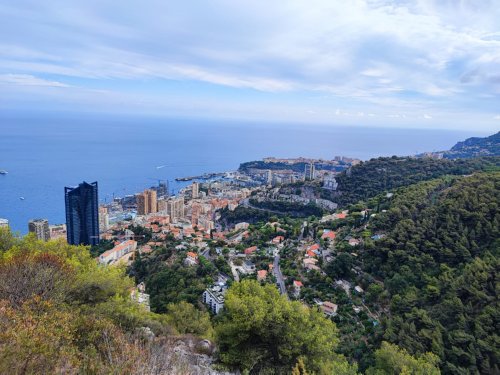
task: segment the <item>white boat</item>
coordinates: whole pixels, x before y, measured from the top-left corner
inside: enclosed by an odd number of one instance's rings
[[[0,170],[0,174],[5,175],[9,173],[5,170]]]
[[[25,200],[25,198],[23,197],[18,198],[21,200]]]

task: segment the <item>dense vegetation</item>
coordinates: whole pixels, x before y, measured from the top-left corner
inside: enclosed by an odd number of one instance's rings
[[[235,224],[241,222],[247,222],[253,224],[260,222],[264,222],[268,220],[274,216],[282,216],[281,214],[275,213],[261,209],[251,208],[249,207],[239,206],[234,210],[232,211],[227,208],[220,211],[221,217],[220,222],[227,227],[230,227]]]
[[[500,172],[479,174],[460,178],[445,178],[415,185],[395,195],[389,211],[376,217],[371,227],[374,231],[386,233],[386,237],[373,243],[368,243],[363,254],[362,262],[364,269],[377,279],[383,280],[389,297],[390,314],[385,321],[385,339],[398,345],[414,354],[421,354],[430,350],[440,358],[442,373],[451,374],[498,373],[500,352],[499,321],[500,304],[498,299],[499,287],[498,276],[500,269],[499,253],[500,245],[499,234],[500,213],[498,207],[500,195]]]
[[[12,236],[7,230],[0,228],[0,374],[42,374],[65,373],[100,374],[132,374],[145,373],[170,374],[184,371],[182,360],[173,352],[171,334],[176,333],[175,328],[170,322],[178,320],[175,315],[180,311],[173,306],[169,307],[170,314],[159,315],[146,311],[144,307],[132,301],[130,295],[132,280],[125,276],[124,268],[100,266],[91,256],[88,247],[66,245],[63,241],[38,242],[31,234],[21,239]]]
[[[199,265],[195,267],[188,267],[183,264],[186,255],[186,251],[174,251],[175,243],[169,243],[166,247],[155,250],[155,253],[148,256],[138,256],[130,271],[132,275],[136,276],[137,281],[145,281],[147,286],[148,293],[151,294],[151,306],[152,310],[158,313],[166,313],[169,304],[184,301],[194,304],[197,304],[204,290],[217,279],[217,268],[201,256]]]
[[[386,191],[447,175],[467,175],[480,170],[496,168],[500,166],[500,157],[451,160],[443,159],[397,157],[389,158],[385,157],[363,162],[342,173],[337,178],[338,184],[338,192],[324,192],[324,198],[332,200],[342,206],[353,204],[368,199]]]
[[[482,138],[478,137],[467,138],[465,141],[459,142],[448,151],[444,152],[444,157],[449,158],[470,158],[482,156],[500,156],[500,132],[487,137]]]
[[[262,287],[257,281],[246,280],[234,285],[226,296],[225,310],[221,321],[216,330],[222,354],[220,359],[226,364],[259,373],[264,370],[273,369],[273,373],[289,374],[292,365],[301,357],[308,368],[325,373],[347,374],[356,372],[341,357],[335,354],[335,349],[338,343],[338,338],[335,325],[324,317],[318,310],[309,308],[298,302],[291,302],[281,295],[273,285],[268,284]],[[344,370],[334,372],[336,368]]]
[[[247,173],[252,169],[271,170],[284,170],[288,169],[298,173],[304,173],[306,163],[303,162],[299,163],[290,164],[286,163],[275,162],[253,161],[241,163],[239,167],[239,171]]]
[[[240,164],[239,169],[240,172],[248,173],[253,169],[265,171],[266,170],[291,170],[297,173],[304,173],[306,164],[308,163],[303,162],[291,163],[277,162],[251,161],[249,162],[245,162]],[[337,165],[333,165],[319,162],[315,163],[317,169],[321,169],[335,171],[341,171],[345,170],[348,166],[348,164],[340,160]]]
[[[232,211],[226,208],[220,211],[221,217],[220,222],[227,227],[230,227],[235,224],[241,222],[247,222],[251,224],[255,224],[261,222],[265,222],[274,217],[282,217],[302,218],[312,216],[321,217],[324,211],[318,206],[312,203],[306,205],[298,203],[279,201],[262,201],[260,202],[252,198],[250,201],[253,207],[238,206],[235,210]]]
[[[305,281],[301,293],[290,300],[280,295],[274,284],[261,284],[253,280],[230,282],[224,310],[218,317],[209,314],[200,299],[203,290],[222,273],[230,274],[228,263],[230,249],[222,240],[207,240],[206,259],[195,245],[169,237],[149,254],[136,255],[127,277],[123,267],[98,265],[87,247],[70,246],[61,241],[40,242],[31,235],[19,239],[0,227],[0,373],[165,374],[189,372],[171,344],[185,335],[209,338],[217,345],[216,359],[224,369],[244,371],[249,374],[355,374],[359,371],[371,375],[406,374],[499,374],[500,340],[499,261],[500,239],[500,172],[495,171],[499,158],[460,161],[396,158],[380,158],[365,163],[339,178],[354,193],[341,195],[347,202],[363,195],[364,200],[350,205],[346,219],[324,222],[317,218],[297,219],[255,209],[261,222],[248,228],[245,237],[230,251],[237,252],[254,245],[259,247],[252,259],[257,269],[267,269],[272,260],[268,242],[279,234],[284,237],[280,264],[289,292],[293,279]],[[319,271],[305,271],[302,266],[301,244],[314,242],[331,252],[331,259],[318,259]],[[136,282],[145,281],[151,297],[152,313],[130,299],[133,277]],[[330,320],[314,306],[317,299],[338,304],[338,314]],[[184,264],[187,250],[198,252],[199,264],[188,266]],[[327,243],[321,236],[327,228],[336,231],[336,243]],[[352,283],[351,293],[336,284],[341,278]],[[354,180],[368,189],[366,195],[352,185]],[[361,242],[354,247],[347,244],[348,238],[358,238]],[[150,233],[136,226],[133,232],[145,236]],[[354,285],[361,285],[365,292],[352,291]],[[490,171],[467,175],[476,168]],[[226,209],[223,215],[238,215]],[[375,179],[371,183],[363,173]],[[386,196],[390,188],[395,195]]]
[[[281,214],[285,214],[292,217],[303,217],[314,216],[321,217],[324,211],[318,206],[313,203],[306,204],[283,201],[270,200],[266,200],[260,201],[256,199],[250,199],[249,202],[252,206],[270,211]]]

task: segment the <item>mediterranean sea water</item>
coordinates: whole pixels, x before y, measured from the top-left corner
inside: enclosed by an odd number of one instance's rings
[[[174,182],[175,178],[237,169],[240,163],[269,156],[284,157],[310,157],[331,159],[337,155],[367,159],[380,156],[409,155],[419,152],[445,150],[467,137],[488,135],[480,132],[465,131],[377,128],[362,126],[325,126],[234,121],[182,120],[142,117],[121,117],[78,115],[53,116],[39,115],[0,116],[0,170],[8,170],[8,175],[0,175],[0,218],[8,219],[13,230],[26,233],[29,220],[33,218],[47,218],[51,224],[65,223],[64,186],[74,186],[85,180],[89,182],[98,181],[100,201],[110,201],[113,197],[134,193],[156,184],[158,179],[169,180],[171,189],[177,190],[183,185]]]

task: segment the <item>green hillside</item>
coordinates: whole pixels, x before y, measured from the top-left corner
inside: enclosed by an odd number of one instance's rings
[[[370,225],[371,231],[386,235],[383,239],[366,243],[361,262],[364,270],[383,282],[388,295],[389,313],[384,321],[384,339],[396,344],[415,354],[431,351],[440,357],[443,374],[491,374],[499,372],[500,339],[498,331],[500,305],[498,299],[500,262],[498,257],[500,248],[499,232],[500,172],[477,174],[469,177],[441,179],[414,185],[396,194],[388,211],[377,216]]]

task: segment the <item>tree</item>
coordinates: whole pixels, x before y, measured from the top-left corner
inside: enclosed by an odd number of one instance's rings
[[[182,301],[176,304],[168,304],[167,309],[167,321],[181,334],[185,334],[190,333],[199,336],[211,338],[213,334],[213,330],[208,312],[199,310],[193,305],[184,301]]]
[[[340,253],[333,261],[328,264],[326,271],[329,276],[335,279],[342,278],[347,278],[352,274],[351,270],[353,266],[353,257],[348,253]]]
[[[310,308],[295,301],[289,301],[277,291],[275,287],[269,284],[262,286],[254,280],[245,280],[239,283],[234,283],[226,294],[224,312],[222,319],[216,329],[216,335],[220,350],[220,359],[224,364],[242,369],[257,372],[261,369],[270,368],[289,373],[292,369],[292,365],[302,357],[304,365],[313,371],[320,371],[322,367],[331,362],[338,361],[342,363],[343,359],[334,353],[338,342],[337,330],[333,322],[325,318],[319,310]]]
[[[375,352],[375,365],[367,370],[367,375],[395,375],[399,374],[412,375],[439,375],[440,371],[437,366],[439,362],[439,358],[435,355],[431,353],[426,353],[417,357],[412,356],[405,350],[387,342],[383,342],[381,348]]]
[[[0,262],[0,300],[7,300],[13,307],[19,307],[26,301],[36,296],[41,299],[61,301],[65,298],[71,287],[71,284],[74,279],[74,273],[68,265],[60,258],[55,255],[47,253],[35,254],[24,253],[24,254],[15,255],[8,259]]]

